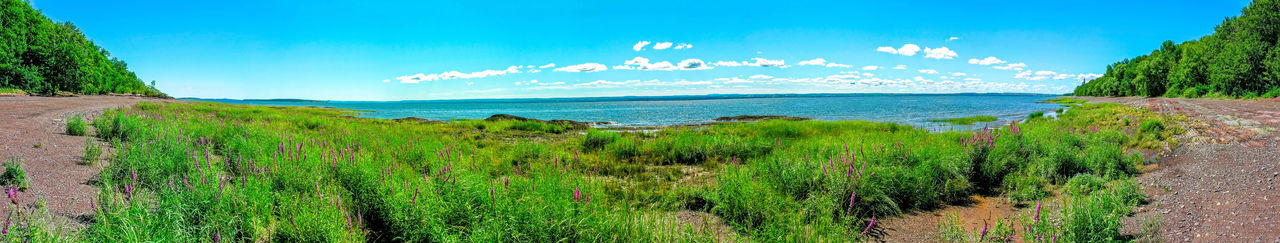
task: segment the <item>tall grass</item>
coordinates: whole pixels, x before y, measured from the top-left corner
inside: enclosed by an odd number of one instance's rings
[[[92,122],[98,137],[111,143],[116,152],[102,172],[92,225],[77,235],[86,241],[487,241],[710,241],[724,236],[693,228],[673,214],[684,209],[717,215],[739,235],[754,241],[843,241],[868,238],[878,230],[876,220],[909,211],[934,209],[977,193],[1002,194],[1022,205],[1049,197],[1057,188],[1090,185],[1078,173],[1103,180],[1103,191],[1116,191],[1117,183],[1140,170],[1140,158],[1128,152],[1130,144],[1155,142],[1164,137],[1135,136],[1126,132],[1140,130],[1114,119],[1160,120],[1164,118],[1118,105],[1080,105],[1055,118],[975,131],[937,133],[898,124],[864,122],[774,121],[718,124],[699,129],[673,128],[655,132],[612,132],[589,130],[581,134],[567,133],[564,126],[542,123],[468,120],[442,124],[405,123],[349,117],[349,111],[313,108],[288,108],[195,103],[191,104],[142,104],[126,109],[109,111]],[[1066,217],[1090,224],[1094,212],[1120,213],[1116,206],[1104,211],[1068,208]],[[1109,231],[1108,226],[1077,228],[1089,232]],[[1057,224],[1048,228],[1059,231],[1071,225]],[[1100,190],[1090,186],[1088,197]]]
[[[66,133],[69,135],[78,136],[82,136],[86,135],[86,131],[87,127],[86,123],[81,115],[74,115],[67,120],[66,125]]]

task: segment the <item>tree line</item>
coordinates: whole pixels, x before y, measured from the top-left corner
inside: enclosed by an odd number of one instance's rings
[[[1160,48],[1148,54],[1124,60],[1107,66],[1105,75],[1082,84],[1075,89],[1074,95],[1097,96],[1197,97],[1268,98],[1280,96],[1280,39],[1280,0],[1255,0],[1243,9],[1240,16],[1227,18],[1217,26],[1212,34],[1179,44],[1169,41],[1164,41]]]
[[[0,0],[0,88],[20,89],[33,94],[50,95],[67,92],[81,94],[137,94],[149,96],[166,97],[168,96],[154,88],[154,80],[149,87],[135,73],[129,70],[125,62],[117,58],[111,57],[110,53],[87,38],[81,30],[70,22],[55,23],[25,0]]]

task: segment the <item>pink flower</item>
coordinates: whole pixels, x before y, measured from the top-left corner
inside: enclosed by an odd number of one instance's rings
[[[1035,220],[1039,220],[1040,219],[1041,203],[1042,202],[1037,202],[1037,206],[1035,211],[1034,218]]]
[[[860,235],[861,236],[865,235],[872,227],[876,222],[876,218],[874,215],[873,217],[868,225]]]

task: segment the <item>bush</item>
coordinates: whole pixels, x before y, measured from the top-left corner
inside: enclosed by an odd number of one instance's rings
[[[92,138],[86,140],[85,145],[85,152],[83,158],[83,164],[89,165],[93,165],[97,161],[100,156],[102,152],[100,147],[95,143],[94,143]]]
[[[1043,117],[1045,113],[1042,111],[1038,111],[1033,113],[1032,113],[1027,117],[1030,119],[1032,119],[1043,118]]]
[[[68,119],[66,125],[66,133],[70,135],[77,136],[82,136],[86,135],[86,123],[81,115],[75,115]]]
[[[0,186],[10,187],[11,186],[16,186],[20,189],[25,191],[29,186],[25,173],[21,166],[21,159],[15,157],[7,159],[4,165],[4,170],[3,174],[0,174]]]
[[[590,129],[586,134],[583,140],[582,145],[585,150],[597,150],[620,139],[620,135],[616,133],[612,132],[605,132],[594,129]]]
[[[1140,125],[1140,132],[1146,133],[1157,134],[1161,133],[1165,130],[1165,126],[1162,122],[1155,120],[1145,120]]]

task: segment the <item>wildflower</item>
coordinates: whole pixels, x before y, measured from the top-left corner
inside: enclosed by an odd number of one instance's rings
[[[860,235],[861,236],[865,235],[869,230],[874,225],[876,221],[876,217],[874,215],[873,217],[868,225]]]
[[[979,238],[985,238],[988,230],[988,223],[986,219],[984,219],[984,226],[981,231]]]
[[[1037,202],[1037,206],[1035,211],[1034,218],[1035,220],[1039,220],[1040,219],[1041,203],[1042,202]]]
[[[574,201],[577,201],[581,199],[581,192],[579,188],[575,188],[574,192],[573,193],[573,197]]]
[[[496,202],[496,198],[495,191],[494,187],[491,186],[491,192],[490,190],[491,200],[492,202]]]
[[[847,211],[852,212],[852,208],[854,204],[856,201],[856,191],[855,191],[851,193],[851,196],[849,200],[850,201],[848,207]]]

